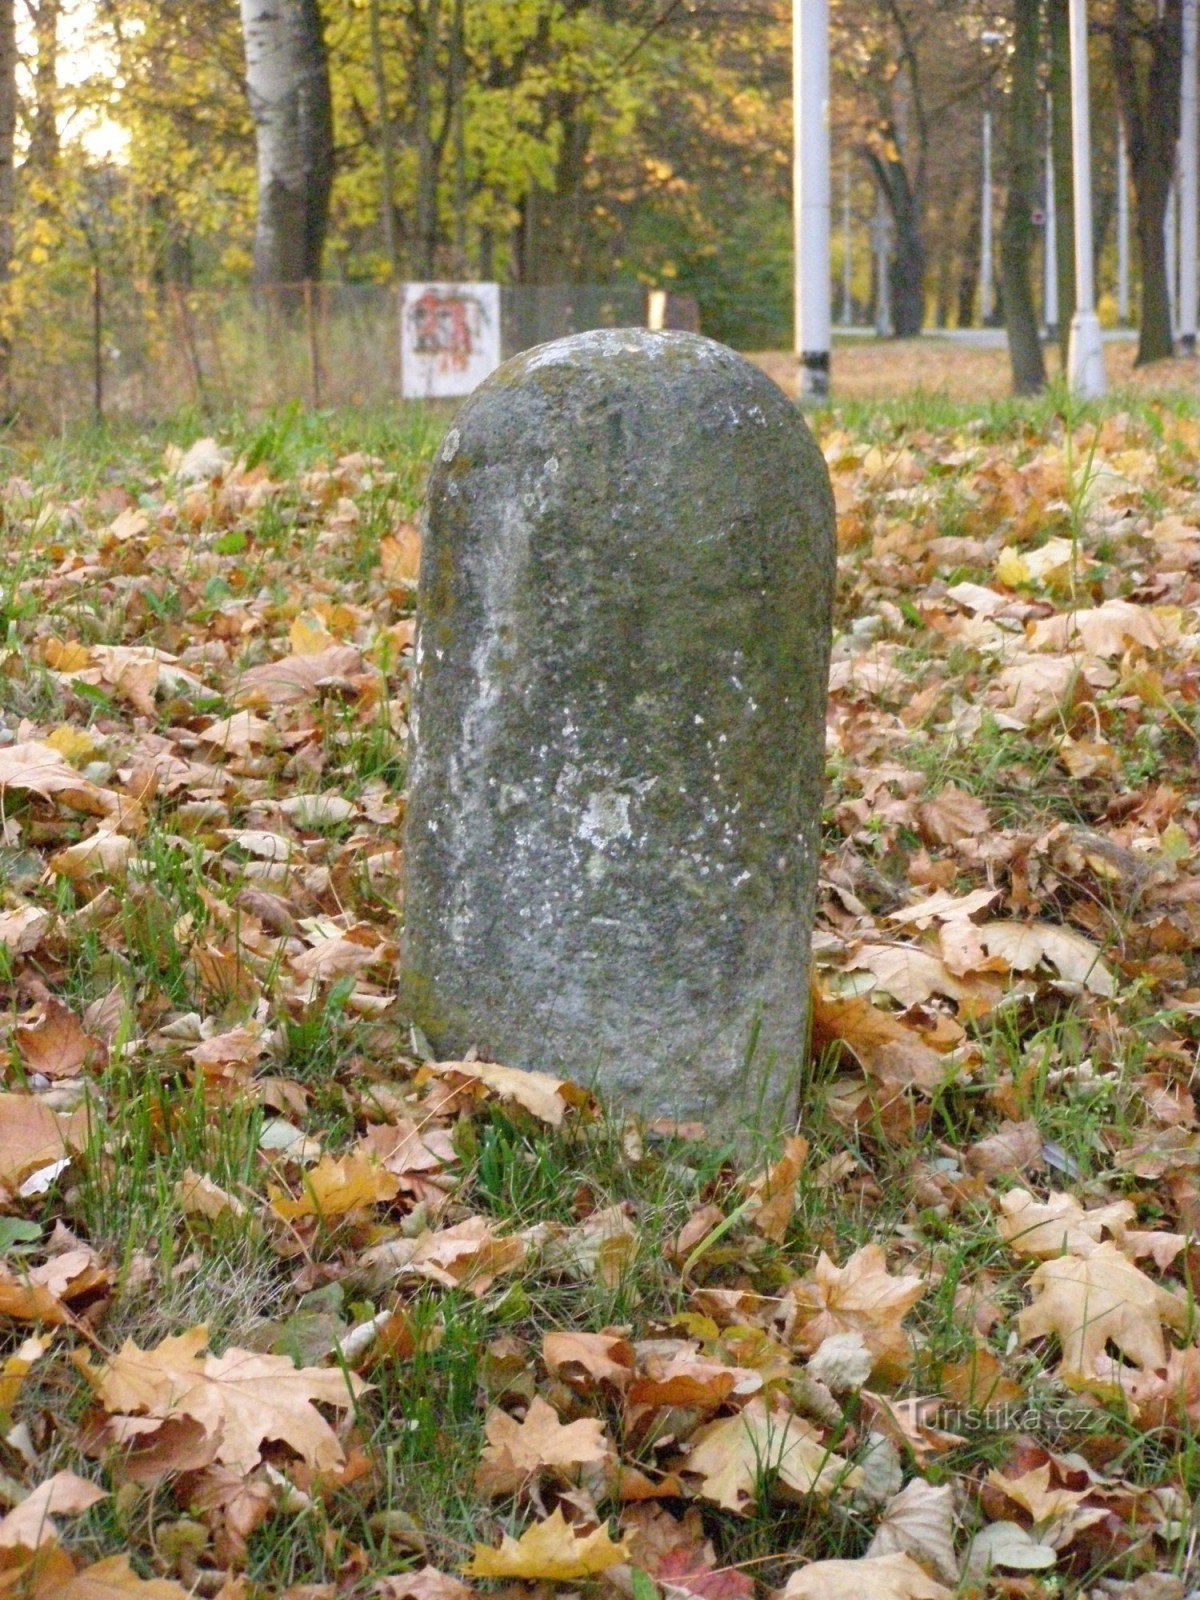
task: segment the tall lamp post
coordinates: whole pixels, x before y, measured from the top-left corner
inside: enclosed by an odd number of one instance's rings
[[[1049,93],[1046,98],[1045,192],[1043,232],[1043,306],[1046,335],[1049,339],[1056,338],[1058,330],[1057,206],[1052,145],[1053,101]]]
[[[841,308],[843,325],[850,327],[853,322],[852,283],[852,266],[851,158],[848,149],[844,158],[843,181],[843,204],[842,227],[843,239],[842,262],[842,304]]]
[[[993,130],[991,74],[989,69],[982,126],[981,233],[980,260],[980,321],[984,327],[990,325],[995,309],[993,255],[992,157],[993,145]],[[1004,35],[994,31],[984,31],[979,38],[985,49],[1004,42]]]
[[[799,368],[799,398],[822,401],[829,393],[831,332],[830,233],[829,63],[828,54],[829,0],[793,0],[794,219],[795,261],[795,345]]]
[[[1116,177],[1117,193],[1117,315],[1122,328],[1128,326],[1130,313],[1129,271],[1129,182],[1127,141],[1123,116],[1118,115]]]
[[[988,326],[992,318],[994,307],[992,251],[992,118],[989,83],[989,103],[983,112],[982,141],[981,245],[980,254],[980,318],[982,327]]]
[[[1089,113],[1088,48],[1086,0],[1069,0],[1072,134],[1076,308],[1071,324],[1068,352],[1068,383],[1072,393],[1082,399],[1098,398],[1106,389],[1100,328],[1095,308]]]

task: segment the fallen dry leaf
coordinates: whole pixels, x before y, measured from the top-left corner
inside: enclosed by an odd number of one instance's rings
[[[1086,1504],[1091,1492],[1091,1486],[1080,1491],[1050,1484],[1051,1465],[1044,1463],[1016,1477],[1009,1476],[995,1469],[988,1473],[986,1481],[1027,1514],[1039,1539],[1057,1549],[1062,1549],[1071,1543],[1077,1534],[1109,1515],[1106,1507]]]
[[[998,1234],[1017,1254],[1045,1258],[1066,1254],[1087,1255],[1106,1232],[1119,1234],[1137,1213],[1130,1201],[1121,1201],[1086,1211],[1074,1196],[1066,1193],[1052,1194],[1045,1203],[1038,1203],[1028,1191],[1015,1189],[1001,1197],[1001,1216],[997,1221]]]
[[[935,1486],[916,1476],[897,1494],[889,1500],[866,1553],[869,1558],[900,1553],[912,1558],[946,1584],[956,1585],[959,1573],[954,1541],[956,1519],[953,1488],[948,1484]]]
[[[259,1463],[265,1443],[281,1441],[317,1471],[334,1471],[345,1458],[334,1431],[315,1408],[314,1401],[345,1410],[368,1386],[354,1375],[336,1369],[298,1368],[288,1358],[231,1348],[218,1358],[207,1352],[207,1330],[200,1326],[144,1352],[130,1340],[100,1369],[81,1357],[75,1362],[109,1413],[167,1420],[190,1417],[218,1441],[217,1459],[245,1476]]]
[[[925,1281],[917,1275],[893,1276],[888,1272],[884,1251],[875,1244],[860,1249],[840,1269],[821,1251],[816,1267],[806,1279],[789,1287],[786,1314],[792,1322],[791,1339],[805,1354],[813,1354],[830,1335],[857,1332],[873,1355],[875,1375],[899,1375],[908,1368],[910,1343],[902,1325],[905,1315],[925,1293]]]
[[[60,1471],[34,1489],[0,1521],[0,1549],[21,1548],[32,1551],[44,1544],[56,1540],[58,1535],[53,1517],[79,1514],[106,1497],[106,1491],[68,1471]]]
[[[590,1097],[576,1085],[539,1072],[530,1072],[486,1062],[443,1062],[432,1065],[428,1070],[438,1074],[470,1079],[481,1084],[501,1101],[518,1105],[540,1120],[552,1126],[561,1125],[568,1110],[587,1105]]]
[[[1097,995],[1108,997],[1115,993],[1115,982],[1097,947],[1084,936],[1070,929],[1047,923],[994,922],[985,924],[979,929],[979,939],[990,956],[1002,958],[1016,971],[1032,971],[1043,961],[1048,961],[1064,980],[1082,985]]]
[[[793,1573],[780,1593],[780,1600],[953,1600],[954,1591],[929,1576],[918,1564],[904,1553],[867,1556],[857,1560],[827,1560],[814,1562]]]
[[[557,1509],[549,1518],[528,1528],[518,1540],[506,1535],[497,1550],[476,1544],[473,1559],[463,1570],[469,1576],[534,1581],[566,1582],[595,1576],[628,1559],[628,1551],[624,1541],[613,1541],[604,1525],[587,1534],[579,1534],[564,1520],[561,1510]]]
[[[770,1411],[761,1400],[752,1400],[742,1412],[704,1426],[692,1438],[683,1470],[700,1478],[699,1494],[728,1510],[743,1513],[754,1503],[760,1484],[777,1484],[795,1496],[827,1496],[838,1488],[852,1489],[861,1479],[862,1472],[826,1446],[814,1426],[795,1416]]]
[[[127,1556],[117,1555],[109,1557],[78,1572],[54,1591],[57,1600],[189,1600],[188,1591],[171,1579],[141,1579],[134,1571]]]
[[[60,1116],[31,1095],[0,1094],[0,1186],[13,1194],[31,1173],[54,1164],[82,1148],[87,1139],[88,1115],[82,1108],[68,1117]]]
[[[270,1209],[284,1221],[292,1222],[310,1216],[328,1219],[342,1217],[356,1210],[392,1200],[399,1191],[399,1179],[366,1154],[352,1153],[340,1159],[325,1156],[303,1176],[303,1191],[295,1198],[277,1189],[271,1189]]]
[[[1160,1287],[1126,1259],[1112,1241],[1104,1241],[1085,1257],[1067,1256],[1043,1262],[1030,1279],[1033,1302],[1019,1313],[1018,1327],[1022,1343],[1051,1334],[1058,1338],[1061,1352],[1060,1378],[1085,1386],[1098,1384],[1098,1363],[1110,1341],[1133,1365],[1148,1369],[1165,1367],[1167,1356],[1162,1324],[1181,1332],[1189,1315],[1183,1301]]]
[[[603,1462],[612,1452],[599,1419],[585,1418],[563,1425],[554,1409],[536,1395],[520,1423],[503,1411],[493,1411],[485,1425],[486,1444],[475,1477],[475,1490],[488,1498],[514,1494],[542,1472],[549,1470],[562,1481],[572,1481],[580,1465]]]
[[[892,1015],[862,999],[836,1001],[814,990],[812,1006],[812,1048],[817,1054],[838,1042],[848,1049],[869,1077],[892,1089],[913,1088],[929,1092],[941,1085],[947,1077],[947,1065],[914,1029],[908,1027]]]
[[[437,1232],[425,1232],[415,1238],[401,1238],[364,1251],[358,1262],[371,1279],[385,1280],[393,1276],[413,1276],[426,1278],[450,1288],[461,1287],[479,1296],[485,1293],[499,1275],[515,1270],[525,1259],[527,1246],[520,1237],[498,1235],[483,1217],[472,1217],[457,1225]]]
[[[633,1377],[634,1361],[632,1349],[621,1335],[564,1331],[545,1334],[543,1341],[543,1358],[549,1372],[580,1392],[587,1394],[605,1384],[618,1392],[624,1391]]]
[[[334,645],[313,654],[294,654],[250,669],[242,677],[233,702],[240,708],[262,706],[287,706],[311,701],[321,689],[342,690],[352,687],[351,679],[363,670],[363,659],[358,649],[345,645]]]
[[[39,1008],[39,1014],[31,1021],[24,1021],[14,1029],[13,1037],[26,1070],[53,1079],[76,1076],[101,1043],[86,1032],[72,1011],[51,996]]]

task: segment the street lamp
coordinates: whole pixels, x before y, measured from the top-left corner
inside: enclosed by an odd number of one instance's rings
[[[1043,216],[1043,311],[1047,339],[1057,337],[1059,317],[1058,298],[1057,231],[1057,199],[1053,155],[1053,97],[1047,93],[1046,102],[1045,176],[1045,202]]]
[[[793,0],[794,224],[795,257],[795,345],[799,368],[799,398],[822,401],[829,392],[831,332],[830,234],[829,71],[828,48],[829,0]]]
[[[1088,48],[1086,0],[1069,0],[1075,269],[1076,283],[1076,309],[1071,324],[1068,351],[1068,384],[1072,393],[1083,399],[1098,398],[1106,389],[1100,329],[1095,309],[1089,111]]]

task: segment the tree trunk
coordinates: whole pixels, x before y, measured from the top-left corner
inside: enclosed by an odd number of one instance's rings
[[[1045,385],[1045,370],[1031,283],[1031,264],[1035,241],[1033,213],[1037,197],[1039,157],[1038,132],[1039,0],[1014,0],[1014,44],[1008,130],[1008,192],[1000,242],[1000,261],[1005,315],[1014,394],[1038,393]]]
[[[398,256],[394,202],[394,149],[380,29],[379,0],[369,0],[369,19],[370,50],[376,101],[376,112],[379,122],[379,144],[381,176],[380,214],[383,243],[390,279],[395,281],[398,270]]]
[[[464,278],[468,271],[467,248],[467,202],[465,125],[466,121],[465,93],[467,69],[464,0],[454,0],[453,23],[451,32],[450,61],[453,131],[453,212],[455,273]]]
[[[1139,341],[1135,366],[1171,357],[1174,352],[1168,260],[1164,230],[1165,213],[1170,191],[1170,176],[1161,186],[1161,193],[1135,185],[1137,204],[1137,234],[1142,287]],[[1143,192],[1147,199],[1143,207]]]
[[[418,270],[426,278],[432,277],[436,256],[437,234],[437,194],[440,152],[434,139],[431,118],[437,63],[437,49],[440,21],[440,0],[425,0],[424,11],[416,10],[421,29],[414,85],[414,111],[416,127],[417,174],[415,201],[415,227]]]
[[[12,340],[11,308],[8,291],[14,245],[15,213],[15,140],[18,107],[17,78],[18,49],[16,35],[15,0],[0,0],[0,412],[6,417],[11,415],[12,386],[11,375]]]
[[[58,113],[58,23],[62,0],[39,0],[32,12],[35,53],[33,69],[34,103],[28,150],[28,168],[49,187],[54,185],[59,156]],[[51,198],[47,194],[39,200]]]
[[[245,50],[247,95],[255,127],[258,195],[254,253],[254,280],[257,285],[293,284],[320,278],[333,174],[333,132],[328,63],[318,0],[240,0]]]
[[[1179,134],[1182,57],[1182,0],[1164,0],[1161,15],[1141,10],[1135,0],[1114,0],[1112,31],[1113,71],[1128,134],[1130,167],[1135,196],[1142,289],[1141,317],[1136,365],[1143,365],[1173,355],[1168,268],[1163,232]]]
[[[893,216],[896,224],[894,254],[889,269],[892,291],[892,308],[895,336],[899,338],[915,337],[921,333],[925,316],[924,287],[926,256],[915,199],[907,192],[898,208],[893,207]]]
[[[1051,161],[1054,175],[1058,321],[1057,328],[1062,371],[1066,370],[1070,327],[1075,307],[1073,160],[1071,140],[1071,99],[1069,45],[1069,0],[1047,0],[1047,17],[1049,37],[1051,109]]]
[[[923,328],[925,310],[924,289],[926,254],[922,233],[922,218],[920,198],[902,162],[882,157],[871,150],[868,157],[888,204],[894,228],[894,249],[889,271],[894,336],[901,338],[918,336]]]

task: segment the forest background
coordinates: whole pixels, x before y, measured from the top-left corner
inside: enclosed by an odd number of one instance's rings
[[[118,345],[158,337],[165,348],[194,342],[190,321],[180,335],[179,297],[317,280],[348,288],[435,277],[498,278],[502,283],[657,286],[696,296],[703,330],[746,350],[787,347],[791,337],[791,7],[787,0],[304,0],[274,9],[259,0],[0,0],[0,328],[10,405],[30,402],[39,371],[86,388],[90,350],[115,359]],[[871,228],[887,227],[893,331],[968,325],[980,319],[982,114],[994,114],[996,229],[1008,193],[992,321],[1002,320],[1013,264],[1028,279],[1037,269],[1046,180],[1041,158],[1053,88],[1056,190],[1070,195],[1065,0],[833,0],[832,139],[838,204],[844,189],[850,215],[849,314],[869,321],[879,297]],[[1101,0],[1091,9],[1096,243],[1102,288],[1114,282],[1118,102],[1129,128],[1138,236],[1135,285],[1153,329],[1142,356],[1160,356],[1167,285],[1161,238],[1177,138],[1181,0]],[[1071,311],[1070,204],[1058,205],[1061,324]],[[834,280],[843,284],[844,233],[835,227]],[[204,352],[188,350],[198,382]],[[288,37],[268,38],[278,13]]]

